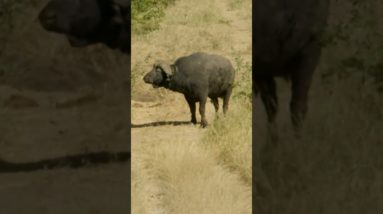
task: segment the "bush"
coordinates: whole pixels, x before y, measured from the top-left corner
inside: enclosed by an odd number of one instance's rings
[[[175,2],[175,0],[133,0],[131,5],[132,11],[132,21],[133,31],[138,34],[147,33],[151,31],[155,30],[159,28],[159,24],[161,20],[165,15],[164,10],[167,6]]]
[[[329,18],[329,25],[323,39],[323,43],[327,50],[323,58],[328,66],[325,70],[323,77],[335,77],[335,79],[344,79],[356,73],[362,74],[365,79],[373,78],[378,85],[383,82],[381,57],[383,57],[382,46],[381,28],[382,22],[381,16],[379,12],[383,6],[383,3],[370,0],[363,1],[357,0],[340,0],[333,2],[332,11]]]

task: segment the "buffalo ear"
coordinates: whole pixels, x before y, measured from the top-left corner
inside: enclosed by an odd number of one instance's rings
[[[154,67],[159,67],[164,71],[167,76],[168,77],[173,75],[173,71],[171,65],[168,64],[163,61],[157,61],[154,65],[156,66]]]
[[[114,14],[112,18],[112,20],[111,18],[113,24],[122,25],[124,21],[123,19],[124,19],[120,6],[116,4],[113,4],[112,7],[113,12],[114,10]]]

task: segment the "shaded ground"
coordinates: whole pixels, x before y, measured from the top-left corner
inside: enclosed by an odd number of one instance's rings
[[[1,86],[1,113],[0,156],[6,162],[0,163],[0,212],[5,213],[106,213],[111,210],[115,213],[125,213],[129,209],[130,179],[130,171],[129,121],[128,102],[121,99],[126,91],[100,92],[93,91],[89,93],[47,92],[34,92],[30,90],[16,90],[10,87]]]
[[[0,212],[9,214],[28,213],[130,213],[130,103],[129,96],[130,92],[129,75],[130,61],[129,57],[101,46],[79,49],[70,47],[68,42],[62,35],[45,32],[37,22],[37,14],[46,1],[41,0],[30,2],[14,2],[17,10],[9,20],[9,28],[5,28],[7,34],[3,34],[0,55]]]
[[[85,213],[109,213],[112,209],[114,213],[127,213],[130,208],[128,196],[130,192],[129,169],[126,162],[122,164],[111,164],[107,166],[93,167],[87,167],[76,169],[63,168],[52,170],[44,170],[25,173],[2,173],[0,177],[1,186],[0,189],[1,206],[0,213]]]

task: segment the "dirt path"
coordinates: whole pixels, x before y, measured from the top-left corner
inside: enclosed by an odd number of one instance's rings
[[[159,101],[142,102],[133,100],[132,105],[134,114],[132,114],[132,142],[137,143],[143,143],[157,141],[168,141],[181,140],[185,142],[198,142],[203,134],[206,130],[200,128],[199,124],[195,125],[190,124],[188,104],[183,100],[183,96],[172,95],[163,102]],[[210,107],[207,113],[210,122],[212,120],[212,112]]]

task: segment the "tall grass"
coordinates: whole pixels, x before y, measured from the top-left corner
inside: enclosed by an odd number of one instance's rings
[[[136,198],[133,198],[133,213],[176,213],[195,214],[199,213],[203,214],[220,213],[224,214],[241,213],[251,213],[251,189],[244,186],[238,182],[238,176],[221,166],[216,164],[216,159],[198,145],[177,141],[179,142],[154,142],[149,146],[133,145],[134,157],[133,170],[133,189],[137,193]],[[158,203],[154,206],[150,202],[154,200],[150,198],[156,198]],[[136,174],[134,174],[139,172],[140,177]]]
[[[280,123],[279,131],[283,138],[282,142],[275,147],[265,144],[265,138],[259,136],[255,139],[257,143],[255,148],[260,154],[255,161],[260,163],[256,171],[258,178],[265,178],[257,183],[258,190],[256,194],[258,198],[256,207],[260,213],[270,212],[277,213],[379,213],[383,207],[379,200],[383,195],[382,173],[383,161],[381,154],[383,150],[382,142],[383,112],[381,108],[382,100],[371,86],[363,86],[358,89],[352,86],[360,85],[360,80],[346,80],[340,83],[328,85],[334,92],[327,88],[323,89],[314,89],[315,99],[311,101],[311,107],[309,119],[307,120],[303,138],[299,140],[295,139],[288,131],[291,127],[288,120]],[[263,128],[257,125],[258,133],[265,132]]]

